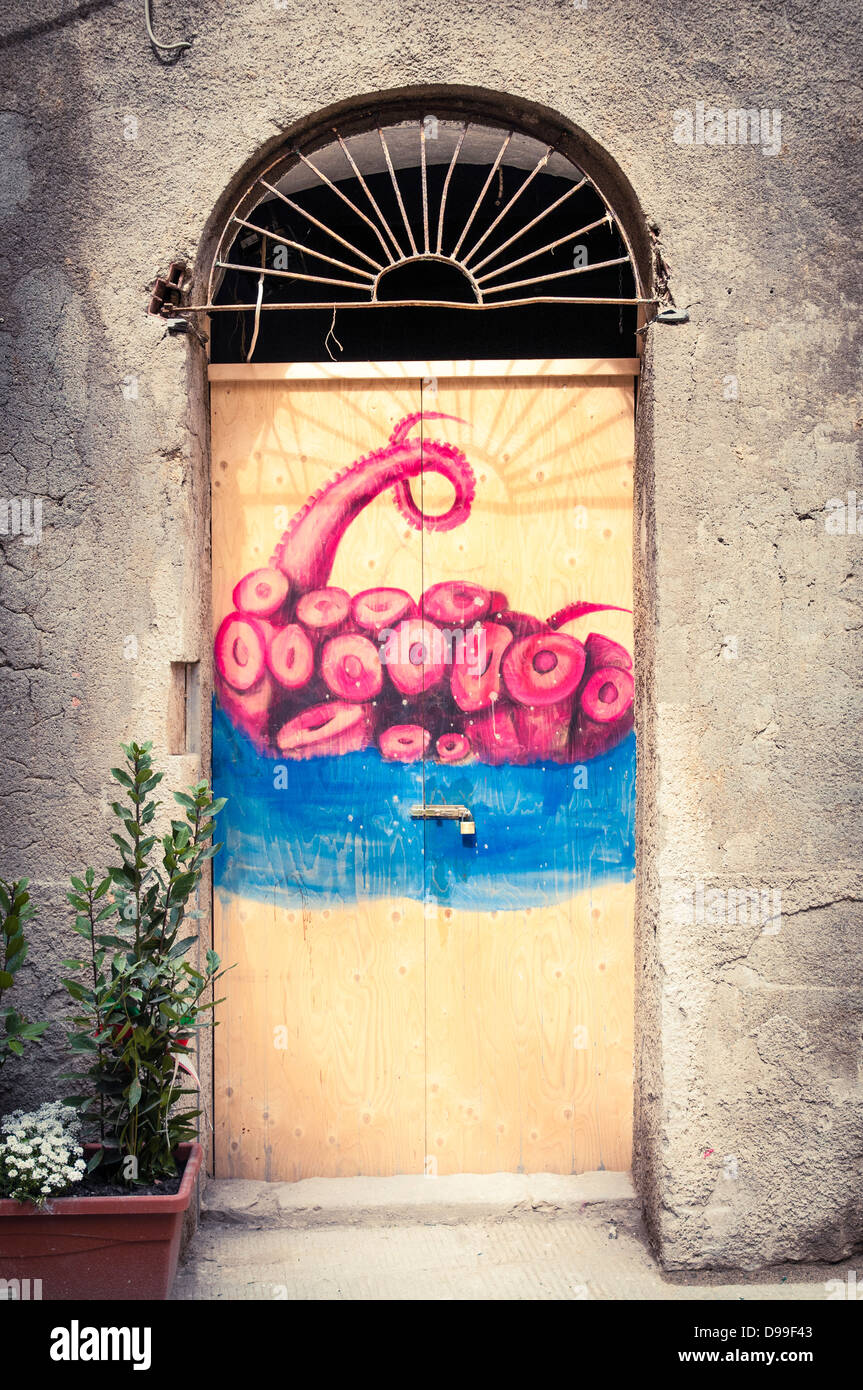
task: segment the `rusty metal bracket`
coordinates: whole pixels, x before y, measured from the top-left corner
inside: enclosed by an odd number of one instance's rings
[[[171,262],[167,275],[156,279],[147,311],[149,315],[166,317],[171,315],[172,311],[180,306],[183,290],[183,282],[188,263],[182,259]]]

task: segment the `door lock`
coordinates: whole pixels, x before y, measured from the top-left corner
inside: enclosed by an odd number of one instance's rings
[[[472,813],[467,806],[459,804],[425,804],[412,806],[410,813],[413,819],[442,819],[458,821],[463,840],[475,836],[476,828]]]

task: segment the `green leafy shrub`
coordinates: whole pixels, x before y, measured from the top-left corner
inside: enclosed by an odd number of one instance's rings
[[[34,918],[35,912],[28,890],[28,879],[22,879],[10,883],[0,878],[0,1069],[11,1056],[22,1056],[28,1043],[37,1042],[48,1026],[48,1022],[32,1023],[13,1006],[4,1004],[4,995],[14,986],[16,974],[27,958],[28,949],[24,932],[26,923]]]
[[[74,1079],[86,1085],[68,1100],[95,1129],[103,1147],[95,1159],[117,1165],[125,1181],[143,1183],[177,1172],[173,1154],[177,1143],[195,1138],[198,1109],[175,1109],[182,1097],[198,1094],[198,1079],[188,1050],[200,1028],[213,1025],[212,1010],[220,1000],[204,1001],[212,985],[223,975],[217,953],[208,950],[201,971],[187,960],[199,938],[180,933],[186,919],[202,915],[188,907],[197,890],[205,863],[222,847],[212,843],[216,817],[225,800],[214,800],[206,781],[174,796],[186,814],[159,838],[154,827],[158,803],[149,797],[164,775],[153,770],[150,743],[123,745],[126,767],[111,769],[124,797],[111,805],[120,827],[112,836],[121,860],[98,877],[93,868],[71,878],[70,903],[75,910],[75,931],[88,942],[88,957],[63,961],[70,974],[63,982],[76,1008],[68,1041],[72,1052],[89,1063]],[[181,1077],[191,1077],[195,1085],[186,1086]]]

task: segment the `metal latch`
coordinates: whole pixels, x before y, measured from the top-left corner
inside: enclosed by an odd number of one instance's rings
[[[476,832],[476,828],[472,813],[467,806],[459,804],[441,804],[425,804],[412,806],[410,813],[412,818],[425,820],[432,819],[442,819],[458,821],[461,834],[464,839],[474,836]]]
[[[167,276],[161,276],[156,280],[147,312],[149,315],[160,316],[170,315],[171,310],[179,306],[183,290],[183,282],[188,264],[183,260],[178,260],[171,263]]]

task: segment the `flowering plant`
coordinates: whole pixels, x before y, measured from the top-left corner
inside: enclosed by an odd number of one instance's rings
[[[51,1197],[65,1193],[72,1184],[81,1180],[86,1168],[82,1147],[76,1138],[81,1125],[74,1111],[60,1102],[43,1103],[35,1112],[16,1111],[9,1114],[0,1123],[0,1195],[22,1201],[29,1201],[40,1207]]]

